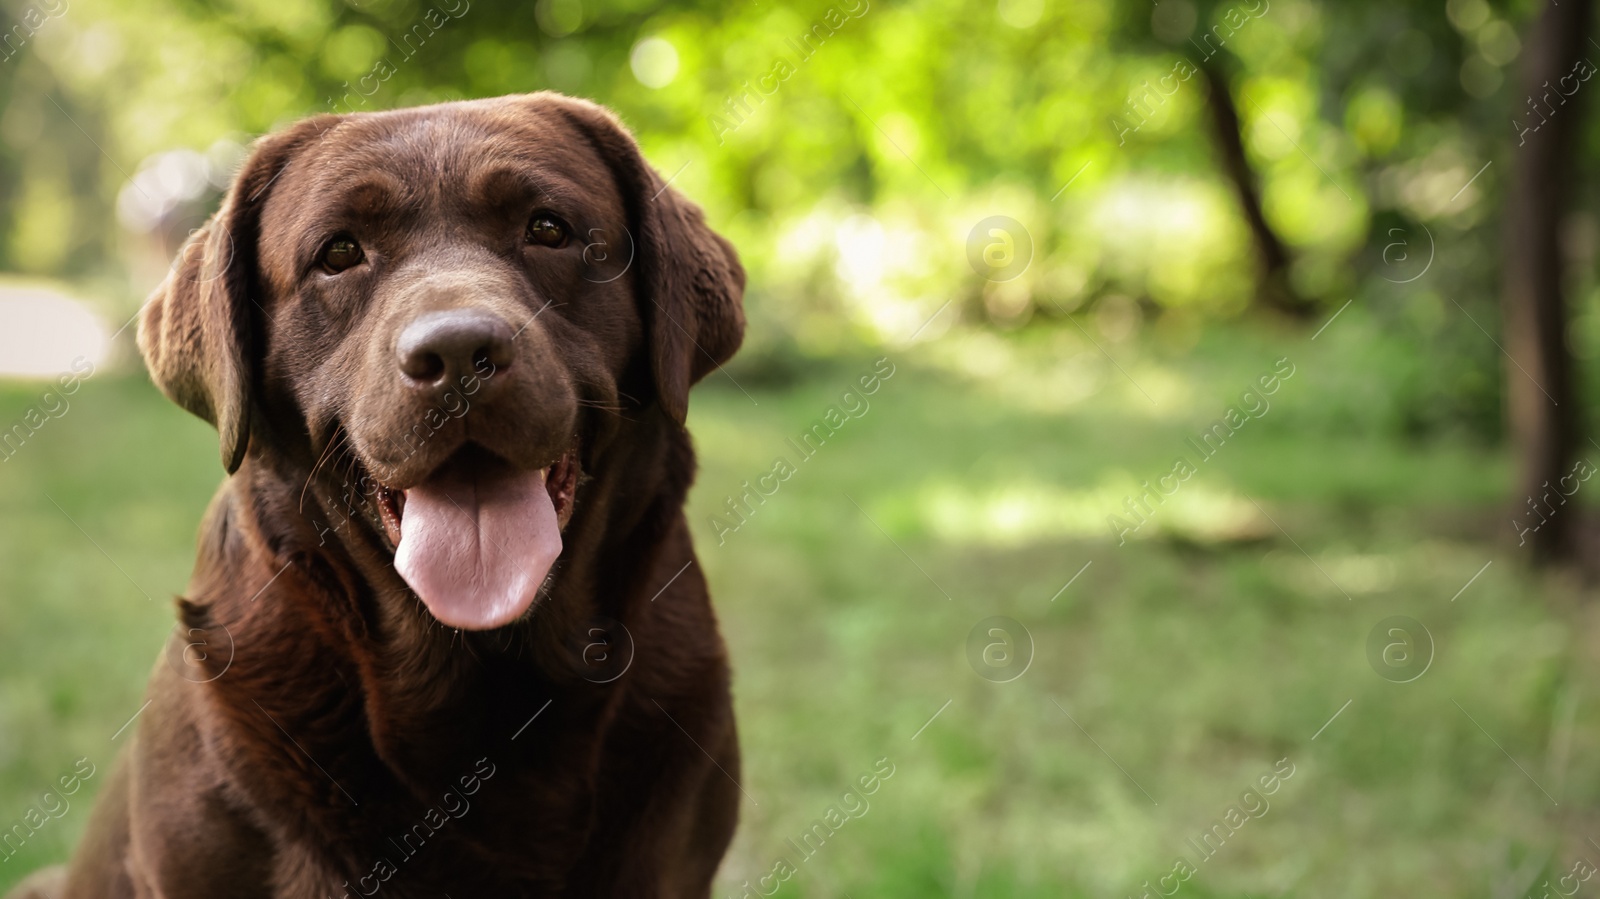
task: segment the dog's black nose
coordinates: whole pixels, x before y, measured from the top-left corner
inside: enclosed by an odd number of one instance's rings
[[[456,384],[460,378],[473,375],[483,379],[502,371],[512,363],[514,334],[505,320],[487,310],[466,308],[429,312],[416,318],[403,329],[397,343],[398,364],[403,375],[417,388],[439,387]]]

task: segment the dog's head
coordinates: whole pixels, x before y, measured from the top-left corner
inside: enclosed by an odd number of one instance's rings
[[[662,182],[613,115],[592,104],[550,93],[378,113],[314,118],[263,139],[240,171],[217,214],[194,236],[141,315],[138,340],[156,384],[175,402],[219,428],[223,464],[231,474],[251,455],[274,453],[315,472],[317,460],[348,459],[363,484],[355,523],[394,556],[395,567],[441,622],[462,628],[490,629],[527,611],[561,548],[561,535],[583,493],[590,452],[625,420],[656,416],[681,427],[691,385],[733,355],[743,335],[743,271],[731,246],[705,226],[700,210]]]

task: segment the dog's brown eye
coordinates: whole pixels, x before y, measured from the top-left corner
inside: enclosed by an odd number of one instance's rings
[[[340,236],[330,240],[321,253],[321,266],[330,273],[339,273],[364,261],[364,254],[359,244],[350,236]]]
[[[562,246],[567,240],[568,232],[565,223],[552,215],[541,213],[533,215],[528,225],[525,238],[528,243],[554,248]]]

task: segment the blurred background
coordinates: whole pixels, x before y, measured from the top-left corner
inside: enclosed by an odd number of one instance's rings
[[[1595,155],[1600,143],[1591,2],[1495,2],[883,0],[658,4],[655,0],[347,0],[0,0],[0,573],[0,835],[11,831],[80,757],[106,770],[136,712],[189,572],[201,510],[220,479],[213,430],[159,397],[140,367],[128,322],[185,237],[210,214],[252,139],[298,118],[553,88],[617,109],[659,170],[737,244],[750,274],[745,349],[697,390],[690,418],[702,465],[689,513],[734,660],[748,802],[716,894],[737,897],[786,860],[786,897],[905,897],[1532,895],[1600,867],[1600,641],[1589,479],[1600,458],[1586,425],[1600,388]],[[0,889],[71,850],[101,778],[91,778],[67,810],[0,852]],[[894,773],[812,856],[790,845],[883,759]],[[794,472],[760,502],[745,493],[778,465]],[[812,456],[794,447],[819,422],[830,435]]]

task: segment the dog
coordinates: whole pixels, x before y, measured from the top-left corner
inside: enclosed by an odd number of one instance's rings
[[[141,313],[137,339],[154,382],[176,404],[216,426],[226,477],[204,516],[193,578],[177,604],[179,622],[73,859],[18,888],[13,898],[212,897],[705,897],[735,829],[742,787],[728,663],[682,509],[696,466],[685,424],[690,387],[729,359],[743,341],[745,273],[731,244],[708,228],[701,210],[660,179],[615,115],[588,101],[541,93],[391,111],[314,117],[259,140],[212,218],[191,239]]]

